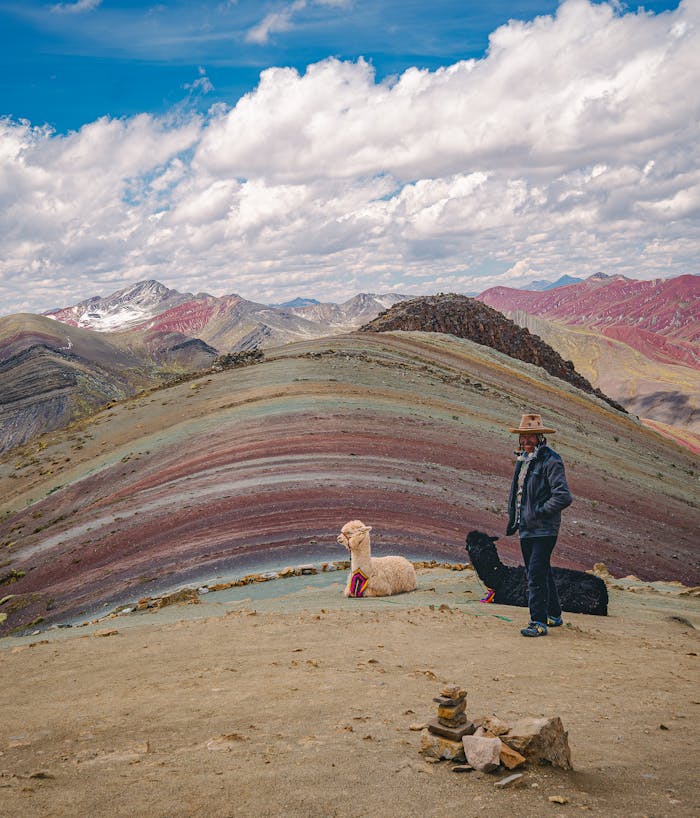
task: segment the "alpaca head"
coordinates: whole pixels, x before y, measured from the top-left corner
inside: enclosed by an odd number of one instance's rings
[[[373,528],[370,526],[366,526],[361,520],[351,520],[342,527],[340,535],[337,538],[337,542],[345,547],[351,552],[361,550],[367,550],[369,547],[369,533]]]
[[[472,563],[481,580],[489,587],[494,589],[497,585],[497,576],[503,565],[498,555],[495,543],[497,536],[491,536],[479,531],[470,531],[466,539],[466,549],[469,554]]]

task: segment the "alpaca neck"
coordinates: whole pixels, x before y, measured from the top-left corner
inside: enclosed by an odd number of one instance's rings
[[[495,562],[492,555],[481,555],[475,559],[472,558],[472,562],[477,573],[481,579],[488,587],[493,588],[497,583],[497,578],[502,564],[496,555]]]
[[[369,571],[371,560],[369,548],[360,550],[354,549],[351,555],[351,570],[353,573],[360,569],[365,575],[369,576]]]

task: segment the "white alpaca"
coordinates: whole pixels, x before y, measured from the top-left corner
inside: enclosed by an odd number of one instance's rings
[[[345,546],[351,552],[351,566],[350,575],[344,593],[345,597],[383,596],[412,591],[417,587],[415,569],[409,561],[402,556],[371,557],[369,533],[372,529],[359,520],[353,520],[344,525],[337,539],[338,543]]]

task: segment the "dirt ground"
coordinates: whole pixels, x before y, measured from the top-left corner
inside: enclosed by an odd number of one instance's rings
[[[672,585],[662,591],[636,586],[612,592],[609,618],[566,615],[566,625],[539,639],[523,639],[518,632],[528,615],[524,609],[479,604],[480,590],[469,571],[421,570],[416,593],[379,600],[345,600],[341,595],[343,575],[317,582],[301,577],[204,597],[202,604],[172,607],[156,613],[129,614],[90,625],[0,641],[0,817],[69,816],[176,818],[194,816],[365,816],[453,818],[587,814],[597,816],[688,816],[700,814],[697,785],[700,690],[698,683],[700,601]],[[493,786],[506,774],[454,773],[450,762],[428,764],[419,753],[420,726],[436,713],[433,698],[446,682],[457,682],[468,690],[468,715],[495,714],[506,720],[524,716],[560,716],[568,732],[575,771],[528,766],[521,786],[507,790]],[[551,803],[550,796],[564,796],[566,804]]]

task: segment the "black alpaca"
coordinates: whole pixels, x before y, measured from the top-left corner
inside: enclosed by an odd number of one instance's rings
[[[480,531],[470,531],[466,539],[466,547],[475,570],[481,580],[488,589],[496,591],[492,601],[501,604],[523,607],[528,607],[527,580],[524,566],[513,567],[504,565],[499,558],[495,543],[497,536],[492,537]],[[607,616],[608,594],[606,585],[600,578],[585,572],[564,568],[552,567],[553,575],[563,611],[604,616]]]

